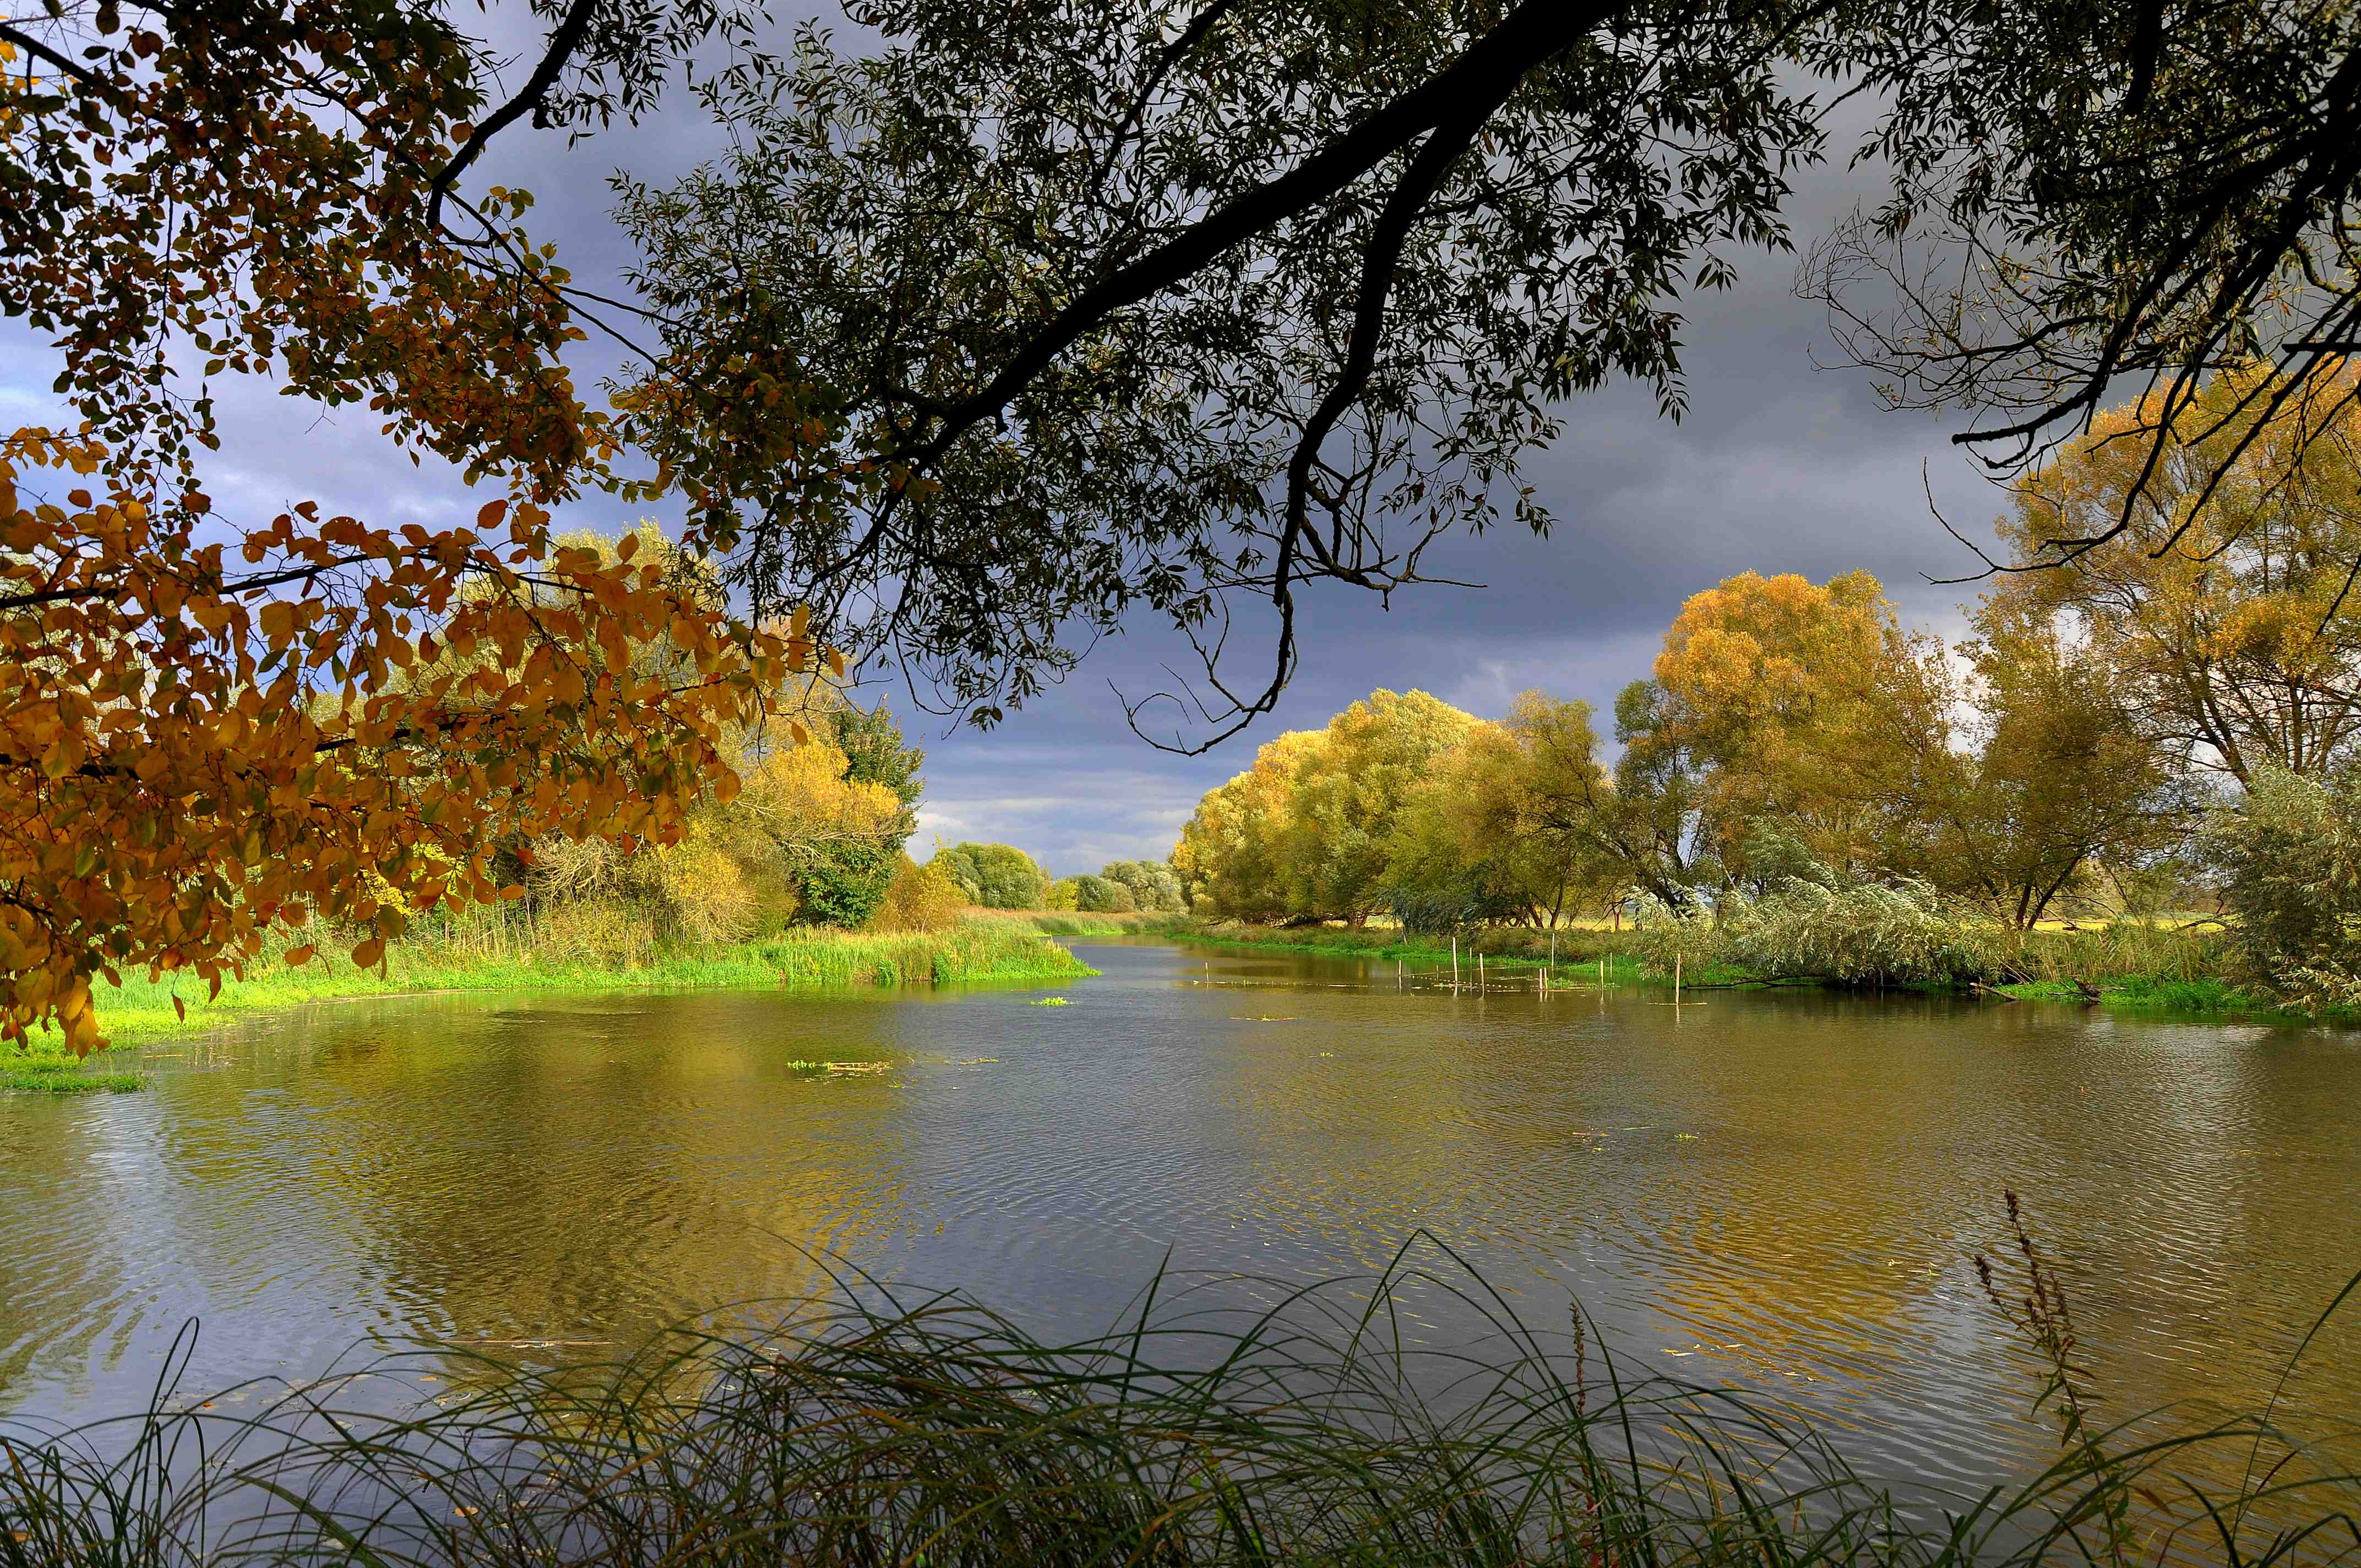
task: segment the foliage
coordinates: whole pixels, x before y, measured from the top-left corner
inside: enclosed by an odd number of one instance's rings
[[[1723,891],[1708,915],[1697,901],[1682,911],[1651,898],[1643,900],[1640,919],[1642,952],[1659,970],[1670,971],[1675,953],[1692,969],[1708,962],[1731,966],[1758,980],[1809,979],[1841,985],[1965,985],[2005,977],[1998,927],[1946,902],[1928,883],[1911,878],[1873,878],[1838,872],[1812,858],[1799,839],[1774,830],[1758,828],[1746,848],[1751,861],[1767,869],[1756,893],[1741,884]]]
[[[672,843],[691,799],[731,785],[722,741],[815,653],[802,622],[775,635],[731,619],[658,567],[552,541],[548,510],[605,477],[614,432],[578,400],[561,356],[579,336],[565,271],[518,226],[530,197],[497,187],[472,198],[453,186],[498,130],[525,115],[579,130],[648,108],[672,61],[718,27],[744,27],[731,5],[573,5],[517,98],[493,98],[504,59],[430,5],[318,3],[218,15],[211,6],[53,6],[0,23],[0,311],[51,336],[81,429],[0,435],[0,1040],[57,1022],[77,1053],[102,1043],[91,983],[141,970],[191,973],[209,986],[242,971],[272,929],[333,925],[366,962],[420,910],[513,893],[494,862],[503,845],[557,831]],[[366,403],[402,448],[435,454],[496,493],[471,521],[382,527],[300,503],[269,521],[218,515],[196,482],[196,454],[215,445],[210,378],[225,372],[272,377],[281,390],[327,407]]]
[[[1617,852],[1618,806],[1586,703],[1560,701],[1531,690],[1520,696],[1509,718],[1499,724],[1477,724],[1431,766],[1398,816],[1389,857],[1388,905],[1414,931],[1446,933],[1476,924],[1511,919],[1554,925],[1575,907],[1603,908],[1631,880]]]
[[[1104,876],[1086,873],[1074,879],[1075,910],[1088,913],[1134,913],[1139,906],[1131,888],[1124,883]]]
[[[1793,823],[1818,858],[1842,867],[1909,865],[1916,860],[1922,773],[1947,752],[1949,691],[1938,643],[1905,633],[1875,577],[1860,571],[1816,586],[1793,574],[1766,578],[1747,571],[1688,599],[1667,632],[1653,670],[1660,698],[1649,712],[1650,727],[1629,742],[1645,754],[1677,748],[1702,769],[1698,805],[1725,866],[1741,874],[1746,823],[1773,815]]]
[[[2361,383],[2352,368],[2305,390],[2268,421],[2246,400],[2274,387],[2266,372],[2249,366],[2223,374],[2174,412],[2159,462],[2136,433],[2165,422],[2160,394],[2106,411],[2056,459],[2021,483],[2001,532],[2013,552],[2047,568],[2009,576],[1993,594],[1995,606],[2026,622],[2055,619],[2071,624],[2145,735],[2160,747],[2246,784],[2265,766],[2314,775],[2346,760],[2361,739],[2361,617],[2348,602],[2352,561],[2361,554],[2361,518],[2351,500],[2361,482],[2361,419],[2347,400]]]
[[[694,798],[735,789],[726,730],[759,714],[812,646],[730,621],[658,561],[634,563],[635,536],[611,553],[550,543],[543,509],[493,502],[471,530],[389,532],[299,511],[245,535],[236,574],[220,543],[198,545],[188,510],[160,518],[119,483],[99,499],[78,488],[53,502],[25,490],[42,464],[93,473],[104,455],[85,441],[0,442],[0,876],[14,891],[0,916],[0,1038],[57,1018],[78,1052],[100,1043],[90,983],[136,969],[187,970],[207,982],[241,971],[272,926],[353,927],[356,961],[369,963],[420,909],[510,895],[490,852],[502,843],[556,833],[676,844]]]
[[[944,867],[972,905],[996,909],[1029,909],[1041,907],[1044,893],[1051,880],[1026,852],[1007,845],[965,842],[937,850],[932,862]]]
[[[959,924],[968,900],[947,869],[938,864],[919,865],[907,855],[897,851],[896,869],[869,925],[874,929],[929,933],[950,930]]]
[[[2207,826],[2206,847],[2224,875],[2222,900],[2234,919],[2232,939],[2239,974],[2309,1008],[2361,1005],[2361,774],[2346,769],[2310,779],[2274,766],[2257,769],[2244,798],[2232,809],[2217,813]]]
[[[1103,867],[1099,875],[1129,890],[1138,911],[1156,913],[1179,913],[1186,910],[1186,902],[1177,872],[1168,861],[1138,860],[1111,861]]]
[[[1171,864],[1191,892],[1191,907],[1214,917],[1365,919],[1385,902],[1398,817],[1431,766],[1462,739],[1477,721],[1422,691],[1400,694],[1380,689],[1335,716],[1323,730],[1285,734],[1263,748],[1253,769],[1204,797],[1174,851]]]
[[[1229,3],[1213,10],[1036,0],[983,27],[972,7],[927,1],[856,8],[857,51],[807,27],[788,55],[746,60],[705,85],[706,104],[734,136],[730,157],[666,190],[625,182],[623,210],[664,337],[664,362],[629,392],[632,435],[699,488],[705,533],[741,545],[756,598],[809,598],[839,613],[829,635],[938,673],[946,702],[987,721],[1071,661],[1065,626],[1111,630],[1138,604],[1198,634],[1231,591],[1269,596],[1281,619],[1273,690],[1232,696],[1220,728],[1263,711],[1294,663],[1292,593],[1307,576],[1385,587],[1415,579],[1422,542],[1505,515],[1538,531],[1547,522],[1517,464],[1560,428],[1554,402],[1619,375],[1648,382],[1668,411],[1683,405],[1675,293],[1729,282],[1728,247],[1781,243],[1782,168],[1819,143],[1813,112],[1772,65],[1774,25],[1736,13],[1631,35],[1552,5],[1469,16],[1390,3],[1371,11]],[[817,449],[765,439],[785,416],[820,431]]]
[[[2056,623],[2004,597],[1988,600],[1977,620],[1979,638],[1961,649],[1974,671],[1982,738],[1976,752],[1933,758],[1925,795],[1933,835],[1920,863],[1927,875],[1948,890],[1969,894],[2013,926],[2028,929],[2045,917],[2062,896],[2082,892],[2102,867],[2115,879],[2118,903],[2125,882],[2184,839],[2196,795],[2169,752],[2144,731],[2112,667],[2087,641],[2069,639]],[[2103,899],[2075,899],[2085,909]]]

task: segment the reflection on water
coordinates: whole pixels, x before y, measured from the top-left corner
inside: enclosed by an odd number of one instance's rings
[[[1631,997],[1397,992],[1390,974],[1331,961],[1112,946],[1084,949],[1105,974],[1044,1010],[1024,991],[823,999],[719,992],[567,999],[442,997],[335,1005],[152,1055],[148,1094],[0,1102],[0,1407],[73,1417],[140,1400],[178,1327],[200,1318],[197,1387],[262,1373],[308,1376],[367,1337],[464,1339],[605,1360],[665,1322],[824,1286],[822,1253],[884,1278],[960,1286],[1044,1331],[1106,1325],[1160,1264],[1288,1280],[1381,1267],[1422,1234],[1472,1265],[1532,1321],[1559,1327],[1577,1294],[1628,1356],[1656,1370],[1778,1390],[1850,1425],[1889,1467],[1964,1479],[1996,1454],[2037,1454],[2028,1363],[1998,1337],[1963,1259],[1995,1242],[2001,1188],[2015,1187],[2064,1262],[2088,1355],[2116,1412],[2191,1398],[2246,1405],[2267,1393],[2294,1337],[2361,1261],[2355,1138],[2361,1045],[2345,1034],[2141,1022],[2029,1004],[1725,992],[1681,1010]],[[2339,1324],[2293,1385],[2297,1403],[2333,1411],[2361,1404],[2361,1335]],[[891,1071],[815,1077],[794,1062],[889,1060]],[[1458,1325],[1436,1308],[1412,1329],[1447,1342]]]

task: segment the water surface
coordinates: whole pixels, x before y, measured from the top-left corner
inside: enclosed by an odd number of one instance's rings
[[[1396,991],[1390,966],[1150,946],[1081,945],[1105,977],[1060,988],[1071,1006],[1031,1006],[1045,992],[443,996],[329,1004],[147,1053],[154,1088],[134,1096],[0,1097],[0,1410],[75,1419],[143,1401],[176,1331],[201,1321],[192,1386],[315,1374],[367,1340],[457,1339],[601,1359],[698,1312],[819,1289],[825,1255],[888,1279],[961,1287],[1047,1332],[1105,1327],[1159,1266],[1303,1280],[1379,1267],[1424,1236],[1467,1261],[1533,1322],[1559,1328],[1577,1296],[1634,1363],[1793,1396],[1834,1419],[1871,1469],[1966,1479],[2041,1457],[2031,1363],[2004,1338],[1964,1260],[2000,1240],[2000,1191],[2015,1188],[2065,1269],[2088,1362],[2114,1412],[2186,1399],[2251,1405],[2268,1392],[2296,1336],[2361,1263],[2361,1043],[2343,1032],[2136,1020],[2074,1008],[1930,999],[1720,992],[1680,1010],[1646,997]],[[2298,1373],[2292,1399],[2318,1410],[2361,1409],[2361,1334],[2336,1324]],[[794,1062],[889,1062],[885,1071],[815,1077]],[[1412,1327],[1445,1342],[1461,1327],[1439,1310]]]

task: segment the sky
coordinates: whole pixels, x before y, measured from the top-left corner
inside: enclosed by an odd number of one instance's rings
[[[1373,688],[1423,689],[1483,717],[1499,717],[1524,688],[1589,700],[1606,715],[1619,688],[1643,675],[1684,598],[1741,570],[1827,576],[1864,567],[1883,581],[1907,622],[1956,636],[1973,587],[1932,585],[1975,564],[1929,511],[1927,491],[1956,526],[1985,533],[2004,498],[1947,439],[1964,419],[1883,410],[1863,371],[1838,367],[1822,307],[1795,297],[1793,256],[1741,252],[1737,288],[1681,302],[1691,410],[1678,424],[1659,418],[1645,389],[1612,386],[1565,406],[1564,437],[1529,458],[1527,478],[1558,521],[1548,540],[1505,529],[1431,553],[1429,572],[1487,585],[1477,589],[1427,586],[1397,595],[1389,611],[1351,588],[1312,593],[1301,617],[1302,667],[1277,712],[1203,757],[1181,758],[1153,749],[1127,728],[1122,701],[1169,685],[1165,664],[1188,661],[1187,647],[1146,624],[1096,645],[1073,675],[989,732],[951,729],[879,685],[927,756],[920,827],[910,849],[923,860],[936,839],[1016,843],[1060,875],[1096,869],[1108,860],[1166,855],[1202,794],[1251,765],[1256,748],[1286,729],[1314,727]],[[221,512],[268,518],[303,497],[382,524],[445,523],[477,506],[451,470],[395,452],[366,413],[291,402],[262,382],[216,383],[225,440],[205,483]],[[613,170],[661,181],[718,150],[720,137],[683,93],[649,123],[609,130],[569,150],[556,136],[505,136],[481,168],[481,183],[521,185],[537,196],[532,227],[588,288],[617,289],[631,247],[609,217]],[[14,323],[0,323],[0,422],[60,422],[49,388],[59,362],[46,344]],[[1845,173],[1841,151],[1831,166],[1801,173],[1790,211],[1799,249],[1877,191],[1863,175]],[[562,523],[616,531],[638,512],[601,499],[570,510]],[[595,340],[579,356],[577,382],[588,388],[620,363],[620,349]]]

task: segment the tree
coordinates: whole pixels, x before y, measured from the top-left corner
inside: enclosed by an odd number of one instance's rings
[[[2181,838],[2194,805],[2172,757],[2140,729],[2109,665],[2086,645],[2068,641],[2052,623],[2003,600],[1988,602],[1979,620],[1980,638],[1964,648],[1975,671],[1983,740],[1973,756],[1954,756],[1951,786],[1934,795],[1938,831],[1927,866],[1930,880],[1948,892],[1972,894],[1999,917],[2028,929],[2048,914],[2055,901],[2103,863],[2129,871]]]
[[[1141,911],[1171,913],[1185,911],[1186,905],[1179,878],[1172,867],[1163,861],[1115,861],[1104,865],[1098,875],[1129,890],[1136,907]]]
[[[933,863],[942,865],[965,894],[970,903],[984,907],[1006,909],[1041,908],[1044,893],[1051,879],[1022,850],[1007,845],[964,842],[937,850]]]
[[[2263,765],[2314,775],[2350,757],[2361,734],[2361,605],[2352,595],[2354,564],[2361,558],[2361,421],[2347,400],[2357,377],[2345,370],[2265,421],[2253,396],[2274,378],[2252,366],[2219,377],[2167,422],[2155,398],[2106,411],[2084,437],[2020,485],[2001,533],[2015,555],[2044,568],[2009,575],[1996,592],[2012,615],[2059,617],[2103,663],[2147,736],[2244,784]],[[2142,433],[2169,423],[2160,457]]]
[[[554,24],[541,65],[511,100],[490,98],[499,60],[427,6],[156,6],[68,8],[0,23],[0,309],[53,337],[80,431],[16,430],[0,451],[0,1039],[58,1021],[78,1052],[102,1043],[90,986],[135,967],[217,983],[252,960],[273,927],[308,927],[372,964],[416,911],[522,893],[495,868],[496,850],[557,831],[675,843],[700,793],[733,788],[722,747],[816,652],[801,620],[774,633],[730,618],[649,564],[553,542],[548,509],[603,477],[612,431],[580,403],[558,356],[578,335],[565,273],[518,228],[522,192],[461,193],[456,183],[494,134],[526,115],[573,126],[646,107],[668,61],[725,14],[577,2]],[[332,406],[367,401],[398,444],[443,455],[495,491],[467,526],[382,528],[300,504],[270,521],[218,517],[195,480],[194,454],[216,444],[208,384],[183,390],[177,375],[192,355],[213,375],[273,373],[289,393]]]
[[[1420,691],[1400,694],[1381,689],[1336,715],[1323,730],[1291,732],[1263,747],[1254,768],[1203,798],[1174,852],[1173,866],[1209,915],[1241,919],[1345,919],[1359,925],[1384,902],[1398,816],[1429,768],[1477,723],[1472,717]]]
[[[1637,887],[1675,911],[1687,912],[1695,902],[1694,889],[1723,881],[1717,825],[1708,817],[1704,764],[1666,718],[1666,693],[1656,681],[1633,681],[1619,693],[1616,705],[1616,735],[1623,750],[1615,768],[1611,808],[1598,815],[1611,851]]]
[[[1075,906],[1079,911],[1097,913],[1132,913],[1139,907],[1132,890],[1123,883],[1103,875],[1085,873],[1074,879]]]
[[[1504,917],[1554,926],[1571,907],[1611,900],[1630,880],[1613,849],[1614,790],[1600,762],[1588,705],[1527,691],[1502,724],[1478,724],[1438,761],[1400,816],[1391,858],[1389,902],[1409,926],[1435,931]]]
[[[2215,814],[2207,824],[2206,848],[2224,877],[2224,905],[2235,917],[2232,925],[2234,948],[2248,980],[2279,991],[2307,1006],[2361,1003],[2361,780],[2348,771],[2308,777],[2266,766],[2234,810]]]
[[[1194,911],[1217,918],[1268,922],[1288,917],[1294,906],[1289,861],[1291,811],[1299,773],[1326,744],[1325,731],[1287,731],[1259,748],[1253,766],[1202,797],[1170,856]]]
[[[889,648],[934,676],[945,705],[988,722],[1072,662],[1068,622],[1096,634],[1147,606],[1194,640],[1208,666],[1202,708],[1134,705],[1134,722],[1172,746],[1211,743],[1164,728],[1168,714],[1202,714],[1214,739],[1270,708],[1296,663],[1299,597],[1321,581],[1386,594],[1420,578],[1421,548],[1447,529],[1549,521],[1517,477],[1520,458],[1558,433],[1565,398],[1627,376],[1680,411],[1682,294],[1727,283],[1741,249],[1784,247],[1788,171],[1828,150],[1817,81],[1875,111],[1854,165],[1873,207],[1810,271],[1901,398],[2003,411],[1969,436],[2005,466],[2075,424],[2120,375],[2195,376],[2263,335],[2301,366],[2345,351],[2361,300],[2349,248],[2361,102],[2351,13],[2292,0],[2172,14],[2147,0],[1953,9],[1894,4],[1677,5],[1549,0],[1470,6],[1028,1],[988,13],[940,0],[856,5],[857,50],[807,28],[788,55],[756,54],[707,83],[707,104],[734,134],[730,157],[666,190],[625,182],[622,205],[661,323],[662,352],[628,394],[630,432],[692,488],[701,539],[732,556],[754,600],[811,598],[849,647]],[[1259,600],[1270,612],[1268,678],[1224,675],[1234,609]],[[1937,289],[1911,247],[1930,231],[1971,247],[1965,282]],[[1898,320],[1851,287],[1864,270],[1901,276]]]
[[[1841,870],[1874,865],[1907,869],[1918,853],[1927,773],[1947,753],[1949,692],[1938,645],[1904,632],[1875,578],[1858,571],[1817,587],[1793,574],[1766,578],[1748,571],[1686,600],[1656,660],[1653,747],[1678,746],[1704,766],[1700,809],[1719,839],[1718,850],[1727,868],[1741,870],[1745,825],[1759,817],[1791,821],[1816,857]]]

